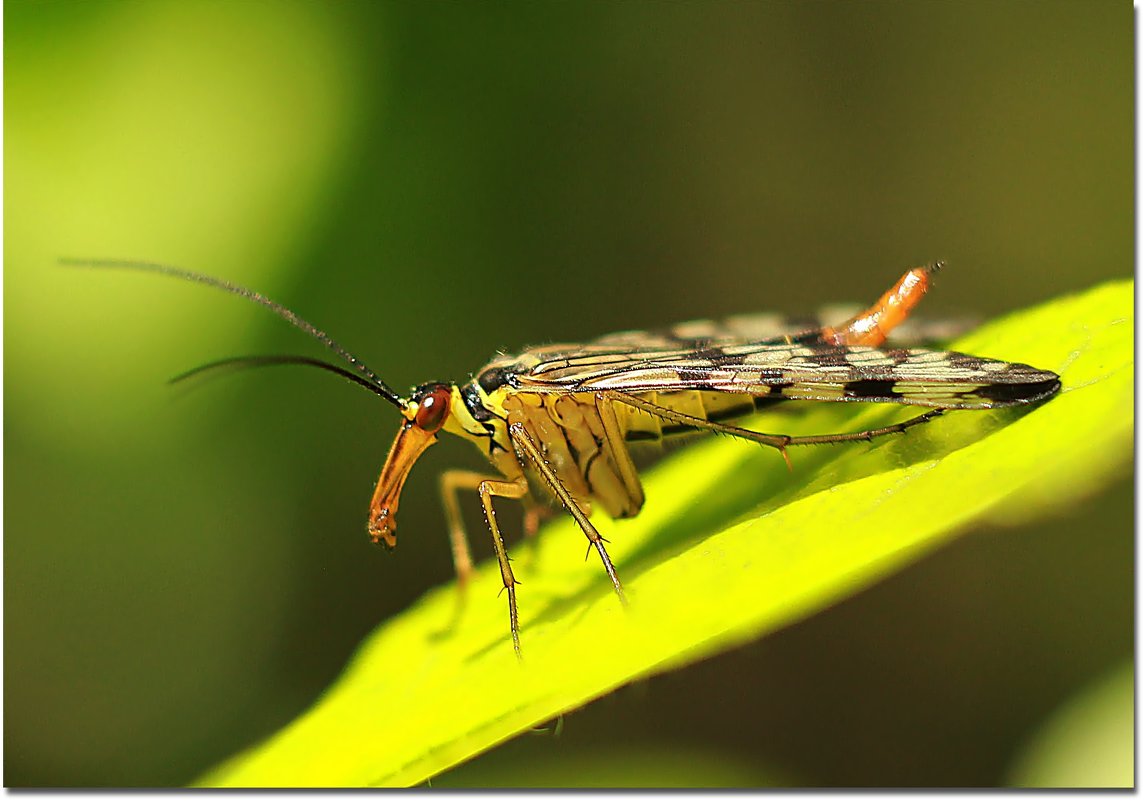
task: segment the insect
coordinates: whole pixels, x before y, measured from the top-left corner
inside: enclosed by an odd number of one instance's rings
[[[940,262],[910,270],[874,304],[838,324],[789,330],[772,314],[685,323],[662,331],[617,333],[582,344],[549,345],[495,358],[464,384],[432,382],[417,386],[406,399],[324,332],[263,295],[216,278],[167,266],[140,262],[69,260],[69,264],[142,270],[206,284],[259,303],[321,342],[348,365],[342,366],[303,356],[244,356],[212,362],[178,376],[174,381],[215,368],[291,364],[314,366],[347,378],[396,406],[402,419],[371,500],[367,528],[371,540],[395,548],[398,506],[403,485],[416,461],[443,431],[474,443],[496,474],[451,470],[441,476],[441,490],[459,583],[463,586],[474,569],[457,499],[459,490],[476,491],[483,507],[507,597],[513,648],[521,654],[515,578],[492,504],[497,497],[526,503],[525,533],[534,533],[540,513],[536,495],[546,493],[573,517],[600,558],[617,595],[626,604],[623,586],[600,534],[589,518],[594,504],[614,518],[631,518],[640,512],[645,497],[628,445],[639,440],[659,440],[695,430],[717,432],[775,448],[786,458],[790,446],[859,441],[905,431],[950,410],[995,408],[1043,402],[1061,389],[1058,375],[1026,365],[919,347],[881,348],[888,334],[906,318],[928,288]],[[735,425],[759,409],[791,400],[892,403],[922,407],[927,411],[897,424],[862,431],[799,437],[759,432]]]

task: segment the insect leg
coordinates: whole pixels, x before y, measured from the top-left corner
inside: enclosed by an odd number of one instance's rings
[[[793,437],[782,435],[786,440],[784,446],[801,445],[828,444],[853,441],[868,441],[880,436],[898,433],[903,433],[910,428],[929,421],[941,415],[947,410],[938,408],[929,410],[924,413],[899,423],[875,429],[869,429],[857,432]]]
[[[618,401],[671,421],[690,426],[748,440],[776,448],[790,464],[785,449],[792,445],[826,444],[853,441],[868,441],[876,437],[903,432],[912,427],[930,420],[942,414],[946,409],[931,409],[922,414],[903,422],[879,428],[853,432],[806,436],[793,436],[782,434],[769,434],[706,420],[677,412],[654,404],[637,397],[613,391],[599,393]]]
[[[519,623],[515,592],[516,581],[511,568],[502,536],[497,523],[492,501],[493,496],[515,499],[523,498],[529,491],[526,479],[522,476],[512,481],[485,479],[478,484],[477,490],[484,509],[487,523],[492,534],[494,547],[501,571],[503,584],[508,595],[511,633],[515,652],[520,655]]]
[[[448,470],[440,475],[440,489],[443,505],[446,515],[455,568],[459,585],[463,589],[471,576],[473,569],[471,553],[456,493],[460,490],[477,491],[482,481],[498,479],[467,470]]]
[[[533,467],[580,526],[591,544],[598,552],[615,590],[621,601],[626,604],[626,598],[622,585],[604,545],[604,540],[543,456],[522,422],[514,422],[509,425],[509,433],[518,454],[526,459]]]
[[[883,343],[892,329],[904,321],[928,289],[930,276],[942,267],[942,261],[910,270],[874,304],[837,327],[824,327],[818,336],[821,340],[834,345],[859,345],[877,347]]]

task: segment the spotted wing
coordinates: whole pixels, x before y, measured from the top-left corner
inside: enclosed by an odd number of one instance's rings
[[[737,315],[719,319],[692,320],[657,330],[637,330],[614,333],[594,339],[590,344],[600,346],[675,349],[695,349],[704,347],[755,344],[781,344],[785,342],[814,342],[823,328],[851,318],[864,307],[853,304],[837,304],[822,307],[816,315],[793,316],[776,313],[760,313]],[[911,317],[895,327],[891,336],[894,343],[900,346],[919,346],[953,339],[972,329],[979,322],[968,318],[928,320]]]
[[[605,340],[578,347],[556,346],[525,352],[513,370],[518,389],[537,392],[591,392],[611,390],[630,394],[695,390],[739,393],[799,400],[888,402],[940,408],[980,409],[1036,402],[1054,394],[1060,387],[1058,375],[1022,364],[998,361],[950,351],[829,346],[822,343],[799,344],[751,343],[712,345],[698,349],[662,347],[638,348],[634,340],[630,343]]]

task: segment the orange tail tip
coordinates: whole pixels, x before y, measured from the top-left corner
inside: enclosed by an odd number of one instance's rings
[[[911,269],[873,305],[836,328],[823,328],[822,338],[831,344],[876,347],[884,343],[891,330],[903,322],[929,289],[930,277],[944,266],[944,262],[937,261],[927,265]]]

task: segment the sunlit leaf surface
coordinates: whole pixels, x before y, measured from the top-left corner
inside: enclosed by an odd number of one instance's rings
[[[620,522],[598,519],[629,593],[631,608],[622,609],[597,561],[583,562],[585,540],[572,521],[561,521],[545,529],[535,552],[522,545],[514,551],[520,586],[524,660],[518,663],[510,644],[506,607],[495,562],[482,565],[459,614],[455,586],[439,587],[369,637],[345,672],[311,710],[273,737],[200,779],[209,786],[413,785],[565,710],[573,709],[636,678],[689,663],[761,636],[857,591],[941,544],[976,521],[1026,519],[1071,502],[1127,463],[1131,452],[1133,367],[1132,284],[1123,281],[996,321],[954,344],[956,350],[1027,363],[1062,374],[1063,393],[1036,409],[951,413],[905,435],[857,445],[823,446],[792,451],[793,473],[776,453],[724,438],[708,439],[675,454],[646,475],[647,506],[637,519]],[[909,409],[820,405],[759,417],[759,430],[801,433],[856,430],[909,416]]]
[[[1134,666],[1130,661],[1084,688],[1052,714],[1035,732],[1011,771],[1009,785],[1019,787],[1060,788],[1132,788],[1135,784],[1135,746],[1134,719],[1135,697]]]

